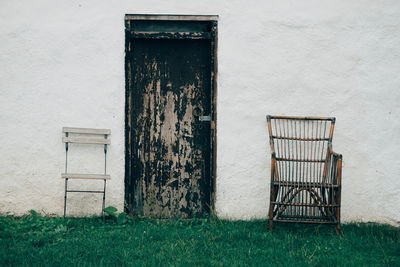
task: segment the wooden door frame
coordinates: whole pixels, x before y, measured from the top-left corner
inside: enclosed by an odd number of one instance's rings
[[[130,126],[131,120],[131,112],[132,108],[131,93],[132,88],[130,88],[129,59],[132,48],[129,44],[129,38],[161,39],[209,39],[211,43],[211,106],[211,115],[212,119],[211,123],[210,150],[210,181],[210,215],[215,214],[215,205],[217,153],[217,85],[218,62],[217,60],[218,38],[218,15],[173,15],[139,14],[126,14],[124,19],[125,25],[125,150],[124,207],[125,211],[130,212],[128,200],[130,191],[134,187],[127,188],[127,184],[131,184],[132,170],[132,162],[134,162],[136,155],[131,149],[132,131]],[[171,21],[182,22],[186,21],[203,22],[209,22],[211,27],[208,32],[185,32],[181,31],[177,32],[138,32],[131,28],[131,21]]]

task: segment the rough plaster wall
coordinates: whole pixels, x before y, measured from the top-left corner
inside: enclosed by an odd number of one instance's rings
[[[344,155],[343,205],[342,216],[345,221],[372,221],[394,223],[400,221],[400,159],[397,152],[400,147],[399,131],[400,91],[400,1],[177,1],[124,1],[109,3],[105,1],[20,1],[2,0],[0,4],[0,98],[1,146],[0,211],[21,214],[32,208],[61,215],[63,199],[63,181],[58,177],[64,166],[61,127],[66,126],[111,128],[112,134],[109,167],[113,179],[108,185],[107,204],[123,209],[124,145],[124,30],[123,17],[125,13],[202,14],[220,14],[219,30],[218,123],[218,167],[216,211],[220,217],[235,219],[265,218],[267,213],[269,172],[269,151],[265,126],[265,114],[337,116],[334,149]],[[71,212],[75,215],[90,215],[100,204],[93,196],[83,197],[75,195],[71,204]],[[101,168],[94,158],[87,163],[76,161],[76,169],[92,169]],[[87,154],[96,148],[81,148]]]

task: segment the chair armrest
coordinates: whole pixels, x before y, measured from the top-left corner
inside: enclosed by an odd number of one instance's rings
[[[271,183],[275,182],[275,181],[279,180],[278,174],[277,171],[278,171],[277,168],[277,163],[275,153],[273,153],[271,157]]]
[[[342,154],[337,153],[331,150],[329,152],[328,161],[328,165],[327,182],[332,183],[336,185],[341,185],[342,171]]]
[[[342,158],[342,154],[337,153],[331,150],[330,153],[330,155],[335,156],[339,158]]]

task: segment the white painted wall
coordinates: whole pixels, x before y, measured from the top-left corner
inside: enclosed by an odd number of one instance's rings
[[[124,172],[124,13],[193,14],[220,14],[219,30],[218,123],[218,166],[216,211],[220,217],[235,219],[265,218],[267,213],[269,172],[269,152],[265,119],[266,114],[337,116],[334,149],[344,155],[343,203],[342,216],[345,221],[370,221],[395,223],[400,221],[400,157],[397,152],[400,147],[400,75],[400,1],[288,1],[189,1],[185,0],[159,1],[75,1],[67,0],[26,1],[2,0],[0,4],[0,168],[0,212],[22,214],[31,208],[51,214],[62,214],[64,183],[59,177],[64,167],[64,149],[61,139],[61,126],[110,128],[112,132],[112,143],[109,155],[109,169],[113,179],[108,185],[107,204],[123,209]],[[76,195],[71,202],[71,215],[92,215],[100,206],[100,197]],[[100,158],[84,161],[77,152],[72,168],[89,171],[101,169]],[[90,146],[76,148],[88,154],[102,151]]]

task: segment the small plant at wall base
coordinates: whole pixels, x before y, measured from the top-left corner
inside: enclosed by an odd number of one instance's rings
[[[119,213],[120,214],[117,213],[118,209],[112,206],[107,206],[109,207],[104,208],[104,213],[108,216],[105,216],[118,224],[126,224],[132,218],[128,217],[127,213],[123,212]]]

